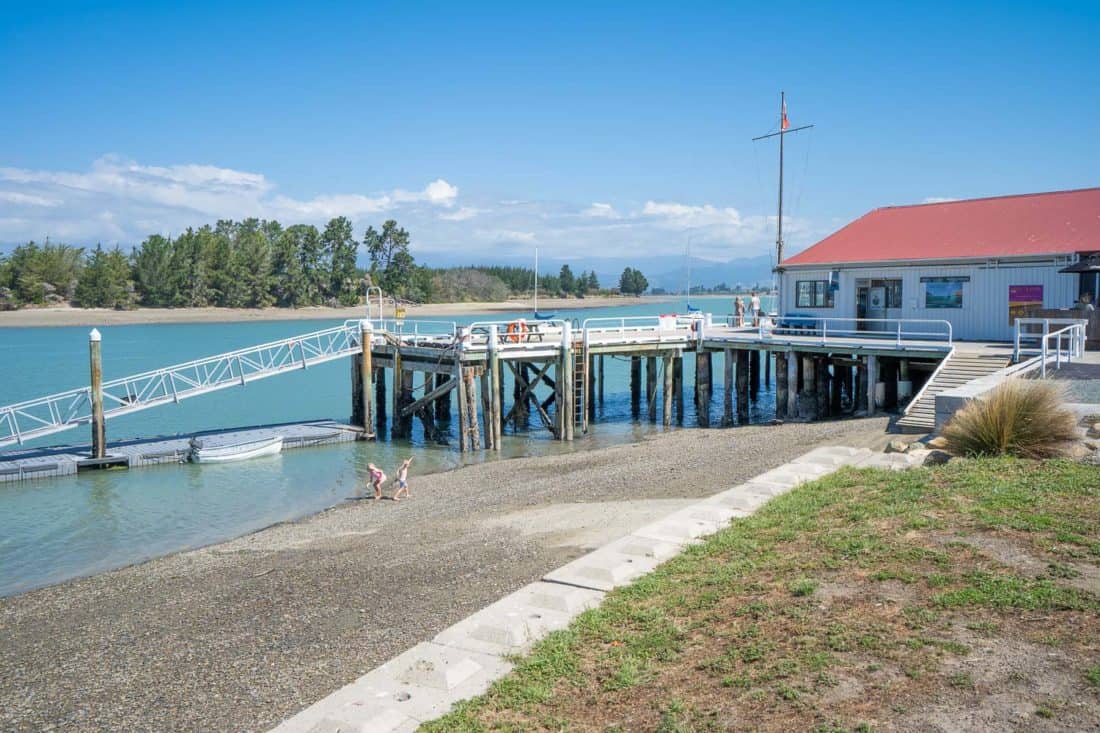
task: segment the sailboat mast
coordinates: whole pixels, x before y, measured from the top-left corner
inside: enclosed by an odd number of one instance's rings
[[[784,134],[779,134],[779,163],[778,196],[777,237],[776,245],[777,257],[777,265],[783,261],[783,241],[782,234],[783,212],[783,188],[784,166]],[[780,131],[783,132],[783,112],[785,108],[785,92],[781,91],[780,120]]]
[[[538,314],[538,249],[536,246],[535,251],[534,280],[534,312]]]

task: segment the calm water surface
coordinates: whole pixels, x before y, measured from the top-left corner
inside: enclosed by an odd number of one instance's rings
[[[392,468],[406,455],[416,455],[415,473],[449,470],[464,461],[498,460],[492,453],[461,457],[455,448],[425,442],[417,424],[411,441],[345,444],[293,450],[272,458],[226,465],[172,465],[141,469],[86,472],[69,477],[0,485],[0,597],[238,536],[272,524],[309,515],[356,495],[365,486],[368,461]],[[348,419],[350,395],[349,365],[342,360],[111,420],[107,426],[109,440],[195,432],[199,430],[321,418]],[[327,321],[114,326],[102,328],[105,380],[334,325]],[[87,384],[87,327],[0,329],[0,406]],[[544,429],[515,434],[507,427],[500,458],[582,450],[634,440],[660,428],[649,423],[643,411],[640,422],[630,416],[628,359],[606,359],[605,402],[598,407],[590,433],[569,445],[553,441]],[[655,303],[638,306],[557,312],[558,317],[582,319],[601,316],[651,315],[676,309],[678,303]],[[685,359],[684,425],[696,424],[692,402],[693,362]],[[721,356],[715,356],[712,419],[721,418]],[[86,443],[85,428],[40,439],[37,444]],[[771,417],[775,396],[765,391],[753,407],[750,420]],[[692,299],[715,314],[729,312],[730,298]],[[460,318],[459,323],[481,319],[506,320],[514,315],[498,314]]]

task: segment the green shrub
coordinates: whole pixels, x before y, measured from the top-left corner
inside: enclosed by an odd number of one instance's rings
[[[1063,406],[1060,390],[1048,382],[1010,379],[990,392],[984,399],[974,400],[957,413],[945,427],[943,433],[950,450],[958,454],[971,456],[1008,454],[1028,458],[1044,458],[1063,454],[1067,443],[1077,437],[1075,416]]]

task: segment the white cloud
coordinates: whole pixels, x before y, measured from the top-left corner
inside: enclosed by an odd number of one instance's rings
[[[100,240],[133,243],[154,232],[170,234],[221,218],[257,217],[295,222],[321,223],[340,214],[354,219],[419,205],[450,210],[458,196],[458,188],[444,179],[436,179],[418,191],[396,190],[370,195],[355,193],[322,194],[304,200],[275,193],[276,185],[262,174],[208,165],[187,164],[155,167],[111,155],[97,159],[87,171],[45,171],[0,167],[0,215],[6,219],[0,234],[5,239],[40,239],[46,235],[91,241]]]
[[[440,219],[448,221],[466,221],[480,214],[488,212],[487,210],[464,206],[455,211],[444,213],[439,215]]]
[[[582,212],[582,215],[590,218],[605,219],[617,219],[621,217],[611,204],[595,202]]]
[[[107,155],[81,171],[52,171],[0,167],[0,242],[11,243],[49,238],[86,246],[100,242],[134,245],[153,233],[170,235],[223,218],[255,217],[321,225],[334,216],[351,217],[357,233],[384,218],[395,218],[412,234],[413,251],[430,263],[435,259],[490,260],[496,255],[525,255],[536,242],[550,259],[679,255],[690,238],[693,256],[718,260],[769,253],[774,237],[774,217],[746,213],[740,208],[706,202],[679,202],[655,197],[637,202],[602,200],[587,204],[521,198],[522,190],[494,197],[471,195],[441,177],[416,190],[394,187],[379,191],[320,192],[306,197],[289,196],[262,173],[196,164],[155,166]],[[783,221],[791,248],[806,244],[812,231],[806,221],[794,218]]]

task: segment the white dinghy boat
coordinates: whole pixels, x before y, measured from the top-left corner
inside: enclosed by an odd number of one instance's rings
[[[277,436],[228,445],[204,446],[202,442],[192,438],[191,443],[191,461],[198,463],[220,463],[246,460],[258,457],[278,454],[282,451],[284,437]]]

